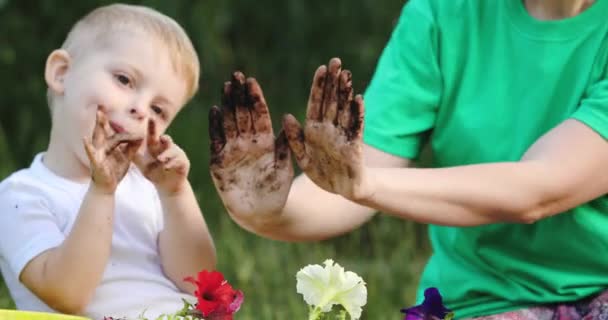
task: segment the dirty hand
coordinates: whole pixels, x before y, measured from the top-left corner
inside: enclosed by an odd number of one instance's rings
[[[161,196],[165,195],[168,196],[174,195],[184,190],[187,183],[187,179],[190,167],[189,159],[183,150],[173,142],[170,136],[166,135],[159,136],[156,131],[156,125],[151,119],[148,124],[148,132],[146,140],[146,148],[145,152],[136,154],[134,162],[146,178],[154,183]]]
[[[303,127],[290,113],[283,118],[283,126],[291,149],[299,166],[311,180],[323,189],[329,192],[341,195],[349,199],[355,199],[364,195],[368,190],[366,182],[362,158],[362,140],[364,105],[362,97],[358,95],[353,98],[351,72],[347,70],[341,70],[341,61],[337,58],[332,58],[329,63],[329,67],[322,66],[317,69],[314,76],[307,109],[306,120]]]
[[[84,147],[90,163],[92,183],[100,190],[106,193],[113,193],[124,176],[127,172],[132,160],[142,143],[143,139],[128,133],[113,133],[106,116],[101,110],[97,110],[96,121],[92,136],[92,139],[87,137],[83,138]]]
[[[209,130],[211,141],[211,157],[210,168],[213,181],[224,204],[229,212],[242,218],[261,217],[271,217],[280,212],[285,204],[293,178],[293,167],[291,163],[289,149],[285,135],[281,131],[275,140],[268,109],[261,88],[254,78],[246,79],[242,72],[234,72],[231,81],[224,83],[221,108],[214,106],[209,113]]]

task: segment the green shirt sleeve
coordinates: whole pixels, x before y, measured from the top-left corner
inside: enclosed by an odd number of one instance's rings
[[[580,107],[577,110],[573,115],[572,118],[577,119],[591,128],[601,135],[604,139],[608,140],[608,78],[604,79],[605,80],[600,81],[591,87],[589,95],[581,101]]]
[[[588,87],[577,109],[571,117],[585,124],[602,136],[604,139],[608,140],[608,40],[599,49],[590,77],[592,85]]]
[[[364,142],[388,153],[407,158],[414,159],[418,157],[424,133],[432,129],[435,121],[437,108],[440,100],[442,85],[437,53],[438,43],[438,32],[427,0],[410,0],[403,8],[397,25],[383,51],[371,82],[365,93]]]

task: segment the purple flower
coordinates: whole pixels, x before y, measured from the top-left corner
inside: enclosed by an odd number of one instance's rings
[[[442,302],[442,298],[437,288],[432,287],[426,289],[424,293],[425,298],[422,304],[408,308],[401,309],[401,312],[405,314],[404,320],[430,320],[445,319],[449,319],[453,316],[452,311],[444,306]]]

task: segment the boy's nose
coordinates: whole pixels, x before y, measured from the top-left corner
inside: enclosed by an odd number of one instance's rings
[[[138,120],[143,120],[145,117],[145,115],[141,107],[131,107],[130,109],[129,107],[129,112],[130,116]]]

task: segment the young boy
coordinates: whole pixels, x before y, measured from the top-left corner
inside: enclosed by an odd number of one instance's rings
[[[175,21],[149,8],[117,4],[96,9],[75,24],[62,47],[49,55],[45,71],[52,124],[48,149],[35,157],[30,167],[13,174],[0,184],[0,269],[18,309],[82,314],[97,319],[107,316],[134,317],[142,313],[153,318],[163,313],[171,313],[180,309],[184,298],[192,301],[193,287],[183,281],[184,277],[194,275],[202,269],[215,269],[215,251],[213,242],[188,180],[189,162],[185,154],[164,132],[180,110],[197,91],[199,68],[197,54],[185,32]]]

